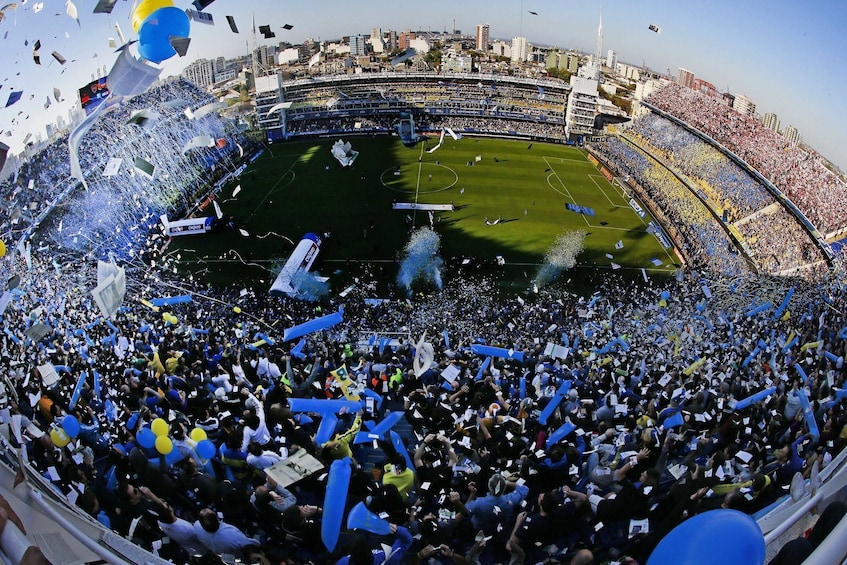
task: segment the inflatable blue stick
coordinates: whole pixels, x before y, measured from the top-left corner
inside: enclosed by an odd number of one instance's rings
[[[154,306],[159,307],[191,302],[193,298],[189,295],[178,295],[180,296],[156,298],[149,301]]]
[[[833,362],[837,362],[839,358],[834,354],[828,351],[824,351],[824,356],[825,354],[826,358]]]
[[[567,333],[563,331],[562,336],[562,342],[565,347],[570,347],[569,338]]]
[[[333,326],[343,321],[343,308],[340,308],[338,312],[329,314],[286,329],[284,332],[283,339],[284,342],[291,341],[298,338]]]
[[[316,445],[321,446],[330,441],[335,434],[338,422],[338,418],[334,412],[329,412],[331,413],[324,414],[317,431],[315,438]]]
[[[302,352],[304,347],[306,343],[305,339],[301,338],[300,340],[291,351],[291,354],[299,359],[305,359],[306,355]]]
[[[381,440],[385,434],[389,432],[394,425],[403,417],[404,411],[400,410],[389,413],[382,421],[375,425],[369,422],[369,431],[361,431],[357,433],[354,439],[354,444],[367,443],[374,440]]]
[[[561,402],[564,397],[569,391],[572,385],[572,380],[567,380],[562,383],[555,394],[547,404],[539,417],[539,423],[546,425],[549,417],[550,417]]]
[[[558,428],[548,437],[546,441],[546,445],[547,449],[561,440],[574,430],[576,429],[576,426],[570,422],[566,422]]]
[[[54,371],[55,369],[58,373],[63,371],[69,374],[71,374],[71,370],[69,366],[63,365],[53,365]]]
[[[93,385],[95,397],[99,400],[101,397],[101,390],[100,375],[96,370],[92,370],[94,381]]]
[[[801,378],[804,384],[808,381],[808,377],[804,370],[800,365],[795,363],[794,366]]]
[[[775,312],[772,319],[777,320],[781,317],[787,308],[788,304],[792,297],[794,292],[794,287],[791,287]]]
[[[397,432],[391,430],[389,434],[391,442],[394,447],[396,452],[402,454],[405,460],[408,469],[415,470],[415,467],[402,438]]]
[[[761,351],[759,347],[757,346],[745,359],[742,363],[742,367],[747,367],[755,358]]]
[[[321,539],[328,551],[333,552],[337,544],[343,519],[343,509],[345,505],[352,471],[350,459],[346,457],[332,463],[328,477],[323,508],[335,510],[324,515],[321,524]]]
[[[449,350],[450,348],[450,344],[449,335],[447,330],[443,330],[443,337],[445,345],[445,348]]]
[[[579,334],[577,334],[574,339],[574,341],[572,349],[575,353],[577,350],[577,348],[579,344]]]
[[[390,339],[384,337],[380,339],[379,348],[379,355],[383,355],[386,348],[390,342]]]
[[[840,330],[839,334],[838,334],[840,339],[847,339],[847,326],[846,326]]]
[[[384,398],[371,389],[366,388],[361,391],[362,396],[373,398],[375,401],[376,409],[380,409]]]
[[[815,443],[819,441],[820,437],[819,429],[810,402],[806,393],[805,389],[799,389],[797,392],[800,403],[804,413],[804,417],[810,432],[814,438]]]
[[[83,371],[78,378],[70,399],[69,403],[69,407],[72,411],[74,409],[78,401],[81,394],[84,383],[88,376],[86,371]]]
[[[734,408],[736,412],[748,407],[754,403],[761,401],[773,394],[777,390],[776,387],[771,387],[747,397],[737,402]]]
[[[290,412],[311,412],[323,415],[333,413],[338,413],[345,409],[350,412],[357,412],[361,407],[361,402],[355,401],[324,399],[291,398],[288,400]]]
[[[522,401],[526,396],[526,380],[525,376],[521,376],[519,380],[519,396]]]
[[[488,356],[485,360],[481,365],[477,373],[475,380],[477,381],[482,380],[484,371],[488,369],[492,361],[492,357]]]
[[[265,334],[263,333],[257,332],[254,336],[254,341],[263,340],[269,346],[274,346],[275,344],[274,340],[270,338]]]
[[[510,350],[503,348],[477,344],[471,345],[471,351],[476,354],[497,357],[503,357],[509,359],[513,359],[522,362],[524,360],[522,351]]]
[[[789,342],[788,342],[782,350],[782,354],[787,354],[790,349],[796,344],[797,344],[799,340],[798,336],[796,336]]]
[[[350,510],[347,520],[347,529],[353,530],[356,529],[362,530],[376,534],[385,536],[391,534],[391,526],[388,520],[383,519],[367,509],[364,502],[359,502]]]
[[[747,312],[746,315],[748,318],[769,310],[772,306],[770,302],[766,302],[758,306]]]
[[[105,320],[106,325],[114,332],[117,333],[119,333],[119,329],[109,320]]]

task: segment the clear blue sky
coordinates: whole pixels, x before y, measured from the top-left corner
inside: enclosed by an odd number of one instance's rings
[[[185,64],[199,57],[233,56],[246,53],[251,13],[255,12],[257,25],[270,24],[276,31],[277,39],[298,43],[307,38],[332,39],[351,34],[368,34],[371,28],[449,30],[454,26],[469,35],[478,23],[490,23],[492,38],[508,39],[521,34],[534,44],[593,51],[600,12],[603,18],[604,50],[615,49],[619,60],[663,71],[685,66],[720,89],[747,95],[757,104],[757,112],[777,112],[783,126],[794,125],[809,144],[847,171],[847,115],[842,95],[847,92],[847,35],[842,28],[847,20],[847,2],[840,0],[801,2],[794,0],[602,0],[430,0],[423,2],[332,0],[217,0],[205,10],[215,15],[215,27],[192,24],[192,43],[186,58],[166,61],[163,76],[178,73]],[[4,50],[0,63],[0,104],[4,104],[11,90],[24,90],[23,99],[13,106],[0,110],[0,129],[13,131],[14,136],[0,138],[17,152],[27,131],[40,131],[61,112],[65,117],[78,88],[103,66],[110,68],[116,56],[108,49],[108,37],[118,37],[113,25],[117,22],[128,39],[134,36],[128,21],[132,1],[119,0],[112,15],[92,14],[96,0],[76,0],[81,26],[65,14],[64,0],[45,0],[40,14],[33,11],[36,0],[30,0],[0,22],[0,36]],[[57,86],[67,101],[43,111],[43,103]],[[41,39],[41,67],[33,64],[30,48],[36,39]],[[241,33],[231,33],[224,16],[234,15]],[[55,49],[69,61],[62,67],[49,54]],[[652,23],[662,27],[659,35],[646,29]],[[177,7],[191,7],[188,0],[176,0]],[[295,26],[290,32],[280,29],[285,22]]]

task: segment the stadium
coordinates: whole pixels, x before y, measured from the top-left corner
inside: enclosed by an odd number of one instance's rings
[[[300,77],[255,95],[255,123],[184,78],[164,79],[112,105],[105,101],[83,134],[67,133],[29,157],[0,186],[5,206],[0,238],[5,244],[0,396],[2,495],[29,531],[17,537],[18,557],[33,543],[54,563],[355,563],[361,555],[394,563],[674,562],[684,556],[712,558],[717,536],[729,563],[840,562],[847,554],[842,538],[847,422],[844,387],[847,328],[843,239],[847,225],[847,184],[819,158],[699,92],[665,81],[631,121],[586,134],[569,132],[567,82],[501,75],[397,72]]]

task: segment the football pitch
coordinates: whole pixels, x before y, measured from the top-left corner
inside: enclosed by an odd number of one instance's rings
[[[678,258],[647,231],[649,215],[643,218],[633,210],[621,186],[606,179],[580,149],[562,145],[487,138],[446,138],[440,148],[430,153],[438,139],[430,139],[411,147],[403,146],[396,137],[346,137],[359,155],[352,168],[342,168],[329,152],[334,139],[289,142],[270,146],[238,179],[218,192],[216,200],[224,216],[232,216],[238,229],[174,239],[168,251],[180,253],[180,266],[200,279],[217,284],[271,285],[273,269],[281,264],[306,232],[329,233],[313,269],[328,277],[336,293],[365,272],[388,283],[394,279],[411,230],[431,225],[441,237],[441,256],[445,261],[444,277],[461,276],[470,268],[495,276],[502,286],[524,290],[530,285],[548,250],[560,235],[579,229],[587,234],[571,278],[606,271],[641,278],[643,268],[652,275],[668,275],[678,267]],[[453,204],[453,211],[393,210],[392,203]],[[594,215],[567,210],[567,204],[590,208]],[[201,214],[214,214],[211,205]]]

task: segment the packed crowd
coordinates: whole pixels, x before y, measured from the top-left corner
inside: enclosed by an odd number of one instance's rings
[[[236,163],[256,148],[240,131],[237,123],[212,113],[200,119],[189,119],[185,113],[215,102],[214,98],[184,79],[170,79],[119,106],[103,112],[92,129],[83,137],[78,153],[88,189],[70,177],[68,136],[60,138],[25,162],[17,173],[0,184],[0,196],[6,209],[0,229],[0,239],[11,245],[53,209],[59,212],[50,216],[53,243],[61,247],[85,251],[95,248],[103,258],[110,252],[124,258],[140,244],[151,224],[165,211],[179,212],[200,196],[196,192],[234,168]],[[183,150],[198,135],[224,141],[221,146]],[[148,162],[152,168],[148,176],[140,171],[138,162]],[[118,164],[116,170],[106,172],[111,159]]]
[[[602,156],[619,176],[625,177],[641,186],[667,216],[684,241],[677,242],[685,247],[684,252],[696,265],[706,266],[719,272],[735,275],[748,272],[749,266],[728,235],[715,220],[703,202],[666,168],[616,137],[612,137],[604,142],[591,145],[592,149]]]
[[[696,128],[716,140],[758,171],[784,194],[824,233],[838,230],[847,226],[847,210],[843,205],[847,198],[847,184],[825,166],[823,158],[798,146],[792,146],[779,134],[765,127],[757,120],[732,110],[719,100],[673,83],[669,83],[649,97],[648,102]]]
[[[343,324],[306,337],[303,344],[283,343],[275,319],[290,327],[319,315],[317,305],[193,284],[193,301],[154,310],[140,300],[184,290],[182,282],[154,269],[138,274],[115,320],[102,320],[73,273],[90,273],[92,263],[56,265],[34,252],[29,268],[20,256],[10,267],[22,277],[4,313],[0,352],[8,373],[4,422],[14,424],[29,462],[82,509],[135,542],[179,562],[200,554],[228,554],[258,561],[371,563],[379,540],[390,546],[386,563],[477,563],[645,559],[661,538],[686,516],[723,506],[754,513],[781,497],[795,472],[808,473],[814,460],[825,466],[844,444],[847,404],[834,396],[845,380],[845,297],[841,291],[810,286],[797,287],[785,316],[744,314],[749,304],[783,299],[787,286],[777,280],[716,277],[694,273],[659,288],[604,277],[590,298],[547,289],[518,299],[498,298],[489,282],[465,280],[413,301],[367,301],[361,292],[320,306],[327,311],[345,307]],[[293,398],[335,399],[366,390],[381,401],[340,415],[332,435],[317,444],[318,414],[306,418],[288,409]],[[321,542],[321,522],[360,503],[388,526],[378,534],[345,530],[332,553]],[[313,456],[324,469],[283,487],[262,471],[301,452]],[[401,445],[379,436],[356,442],[356,431],[402,410]],[[327,471],[340,459],[353,473],[345,500],[326,500]],[[433,346],[433,364],[416,373],[417,339],[421,336]],[[489,361],[470,350],[478,342],[518,352]],[[801,405],[803,395],[809,397],[820,438],[813,438]],[[773,386],[773,395],[736,411],[738,401]],[[80,426],[67,445],[59,430],[70,429],[69,414]],[[45,365],[58,371],[58,383],[44,386]],[[164,424],[167,443],[148,443]],[[408,334],[392,344],[373,335]],[[80,376],[84,379],[77,403],[69,405]],[[40,338],[27,332],[40,323],[48,328]],[[336,377],[343,366],[350,377]]]
[[[673,165],[695,181],[709,207],[738,228],[759,269],[770,274],[793,272],[816,262],[822,262],[824,257],[809,233],[792,213],[780,204],[768,190],[724,154],[687,130],[660,116],[652,113],[635,120],[630,129],[659,154],[668,157]],[[772,245],[776,237],[780,245]]]

